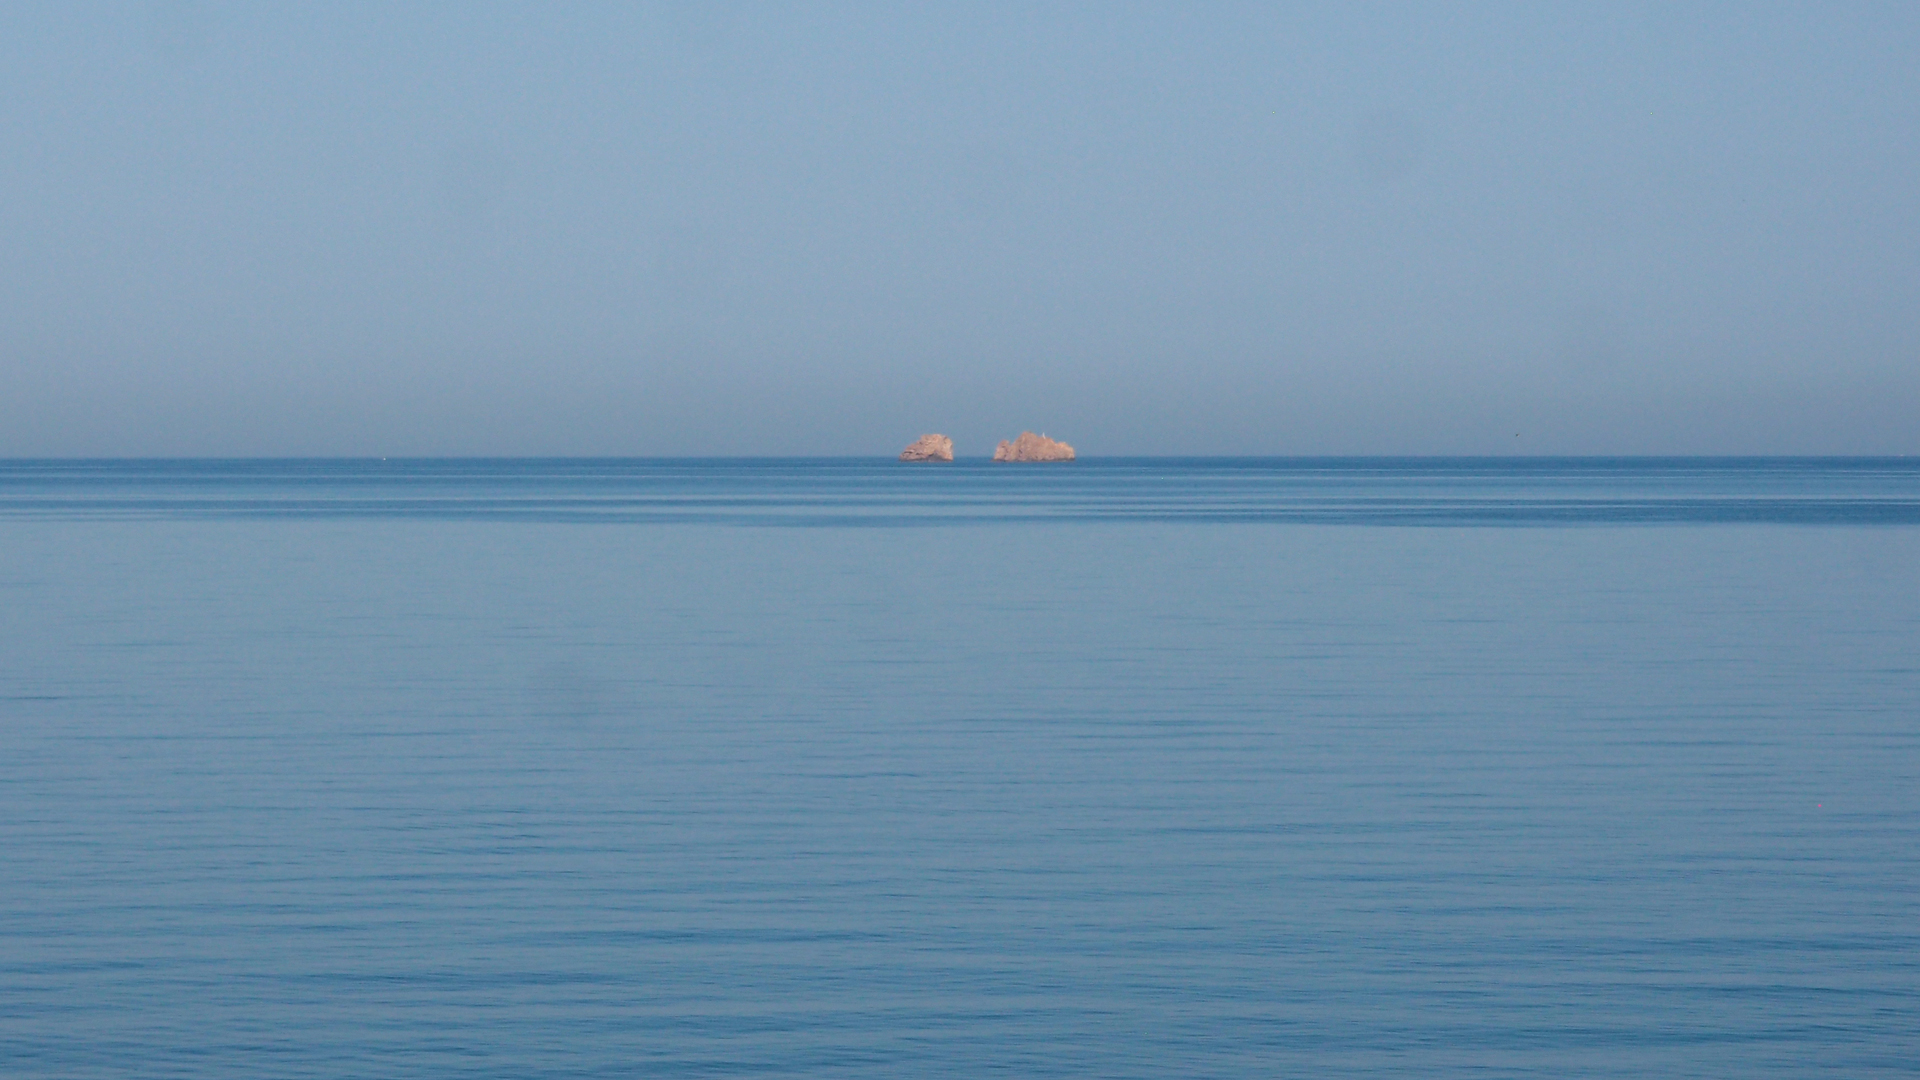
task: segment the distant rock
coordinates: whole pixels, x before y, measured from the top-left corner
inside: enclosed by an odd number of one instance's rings
[[[1071,461],[1075,459],[1075,449],[1066,443],[1024,431],[1016,440],[999,442],[992,459],[997,462],[1046,462]]]
[[[950,462],[954,460],[952,439],[942,434],[925,434],[905,449],[899,456],[899,460],[910,462]]]

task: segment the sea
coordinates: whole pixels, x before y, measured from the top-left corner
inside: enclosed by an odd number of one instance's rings
[[[0,461],[0,1075],[11,1078],[846,1077],[1867,1077],[1920,1075],[1920,459],[1086,459],[1067,465],[906,465],[884,459]]]

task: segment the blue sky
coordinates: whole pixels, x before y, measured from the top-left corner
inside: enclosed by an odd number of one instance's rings
[[[11,3],[0,16],[0,455],[890,454],[923,431],[946,431],[968,455],[1028,427],[1066,438],[1086,453],[1914,453],[1920,443],[1920,5],[1516,5],[312,5]]]

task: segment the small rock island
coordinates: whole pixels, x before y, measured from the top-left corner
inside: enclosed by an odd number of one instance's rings
[[[1063,442],[1029,432],[1023,432],[1017,439],[1010,441],[1001,441],[994,452],[993,462],[1048,462],[1071,461],[1076,458],[1073,447]]]
[[[900,453],[899,460],[906,462],[950,462],[954,460],[952,439],[942,434],[924,434]]]

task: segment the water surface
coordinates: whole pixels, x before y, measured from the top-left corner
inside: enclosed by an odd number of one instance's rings
[[[1920,466],[1894,461],[1083,461],[1070,466],[901,466],[884,462],[6,462],[0,474],[0,1071],[9,1076],[1698,1076],[1913,1075],[1920,986]]]

